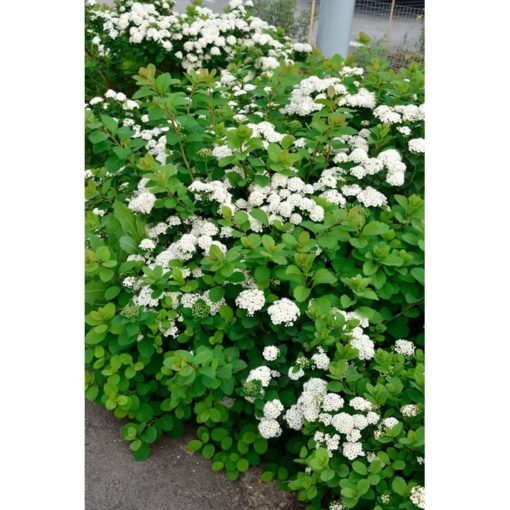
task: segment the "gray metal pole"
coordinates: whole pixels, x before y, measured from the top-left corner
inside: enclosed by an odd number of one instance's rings
[[[317,38],[317,46],[327,58],[335,54],[339,54],[344,57],[348,56],[351,36],[352,24],[355,0],[321,0],[319,12],[319,22]]]

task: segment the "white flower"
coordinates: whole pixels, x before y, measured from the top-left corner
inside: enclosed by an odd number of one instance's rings
[[[131,276],[131,277],[125,277],[122,283],[126,288],[132,288],[135,286],[136,282],[136,278]]]
[[[344,404],[344,400],[339,394],[329,393],[324,396],[322,403],[322,407],[324,411],[338,411]]]
[[[400,410],[403,416],[408,417],[414,417],[420,414],[420,410],[418,406],[414,404],[409,404],[401,407]]]
[[[425,152],[425,140],[422,138],[417,138],[409,141],[408,145],[409,149],[409,151],[416,154],[423,153]]]
[[[317,369],[325,370],[329,369],[330,359],[327,355],[323,350],[322,348],[319,348],[319,352],[313,355],[311,359],[314,362]]]
[[[344,434],[348,434],[352,430],[354,426],[354,422],[352,416],[347,413],[343,412],[333,416],[331,424],[337,431]]]
[[[268,367],[264,366],[260,366],[251,370],[247,378],[246,382],[251,382],[249,381],[257,380],[261,382],[261,387],[267,387],[271,379],[271,371]]]
[[[274,438],[281,436],[282,430],[278,422],[274,419],[264,419],[259,422],[258,429],[262,437],[266,439]]]
[[[290,367],[288,371],[288,375],[289,379],[294,380],[298,380],[305,375],[304,371],[301,367],[297,370],[294,369],[298,367]]]
[[[138,296],[133,297],[133,301],[136,305],[141,306],[147,307],[149,308],[157,306],[160,300],[152,298],[152,289],[148,286],[144,286],[139,292]]]
[[[94,208],[92,212],[93,212],[94,215],[101,217],[106,213],[106,211],[98,208]]]
[[[413,342],[407,340],[401,339],[400,339],[395,342],[395,352],[402,355],[407,356],[413,356],[415,352],[415,346]]]
[[[293,405],[285,412],[284,418],[290,428],[294,430],[301,430],[303,423],[303,413],[298,405]]]
[[[154,206],[156,200],[156,196],[152,193],[146,190],[145,190],[133,197],[130,201],[128,205],[129,209],[135,212],[139,212],[145,214],[149,214]]]
[[[265,403],[263,409],[264,417],[268,419],[275,419],[279,417],[284,408],[282,404],[278,399],[274,399]]]
[[[361,397],[354,397],[349,403],[349,405],[354,409],[360,411],[372,411],[373,407],[371,403],[367,400]]]
[[[227,145],[223,145],[221,146],[217,146],[213,149],[212,154],[212,155],[218,159],[221,159],[227,157],[232,156],[232,151]]]
[[[356,195],[358,200],[366,207],[378,207],[386,205],[387,201],[386,197],[381,193],[370,186],[360,192]],[[345,190],[345,186],[342,190],[344,195],[346,194]]]
[[[361,443],[355,442],[343,442],[343,454],[347,459],[352,460],[360,456],[364,456],[363,448]]]
[[[368,426],[369,424],[368,420],[365,416],[360,414],[353,415],[353,419],[354,427],[358,429],[358,430],[362,430]]]
[[[366,416],[369,425],[376,425],[380,418],[378,414],[372,411],[370,412],[368,412]]]
[[[152,250],[155,248],[156,244],[152,239],[144,239],[140,242],[139,246],[141,249],[146,250]]]
[[[363,334],[358,337],[351,340],[350,345],[355,348],[359,350],[358,358],[361,360],[369,360],[373,358],[375,353],[374,343],[367,335]]]
[[[237,297],[235,301],[237,306],[242,309],[247,310],[247,316],[253,316],[255,312],[260,310],[264,307],[265,301],[264,292],[257,289],[251,290],[245,290],[240,293]]]
[[[271,318],[271,322],[275,325],[283,324],[287,326],[292,326],[297,319],[300,315],[300,311],[296,304],[292,301],[287,298],[283,298],[276,301],[269,307],[267,311]]]
[[[405,126],[398,126],[397,129],[402,135],[406,136],[410,136],[411,132],[411,130],[409,127]]]
[[[411,489],[410,498],[411,502],[419,508],[422,509],[426,508],[425,507],[425,488],[421,486],[417,485]]]
[[[399,422],[396,418],[392,417],[389,417],[382,420],[382,425],[387,428],[390,429],[394,428],[395,426],[399,424]]]
[[[279,355],[280,351],[278,347],[274,346],[265,346],[263,352],[263,357],[268,361],[273,361],[277,359]]]

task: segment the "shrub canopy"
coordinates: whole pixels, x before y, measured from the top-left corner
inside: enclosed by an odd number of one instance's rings
[[[417,65],[396,73],[376,59],[366,70],[340,58],[326,59],[305,45],[297,46],[250,13],[247,1],[233,0],[227,13],[213,16],[208,9],[193,5],[185,15],[172,12],[170,2],[117,2],[113,9],[87,3],[86,206],[86,396],[127,420],[121,431],[138,461],[147,458],[150,446],[163,434],[180,436],[185,422],[198,424],[197,436],[188,447],[200,452],[232,481],[253,465],[264,464],[263,480],[274,478],[314,509],[423,508],[424,417],[423,398],[423,203],[424,137],[423,72]]]

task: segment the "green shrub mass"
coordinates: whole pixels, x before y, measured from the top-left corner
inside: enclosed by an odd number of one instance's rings
[[[120,432],[138,461],[149,457],[150,446],[164,434],[179,438],[187,422],[196,426],[196,437],[188,445],[233,481],[255,464],[264,466],[262,480],[276,479],[283,488],[294,491],[309,509],[424,509],[424,357],[423,353],[424,269],[424,142],[423,71],[417,64],[396,73],[376,58],[363,71],[351,59],[325,58],[316,50],[295,44],[250,13],[250,2],[233,1],[225,14],[215,16],[197,3],[184,16],[172,11],[171,2],[119,2],[112,8],[87,3],[87,75],[85,196],[86,200],[86,396],[125,420]]]

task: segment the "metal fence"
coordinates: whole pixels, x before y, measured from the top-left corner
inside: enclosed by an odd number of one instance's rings
[[[356,0],[351,39],[354,43],[352,49],[362,57],[363,53],[357,49],[356,44],[357,39],[366,40],[366,35],[370,40],[369,45],[373,47],[373,52],[387,57],[394,67],[400,67],[414,61],[423,61],[424,51],[424,23],[425,17],[424,0],[393,0]]]
[[[371,55],[377,54],[388,58],[394,67],[399,67],[413,61],[422,61],[424,49],[424,0],[356,0],[352,28],[351,41],[351,50],[361,59],[366,58],[366,53],[359,47],[359,39],[372,48]],[[254,9],[256,15],[276,26],[282,27],[295,40],[314,44],[319,27],[318,14],[321,0],[254,0]]]

